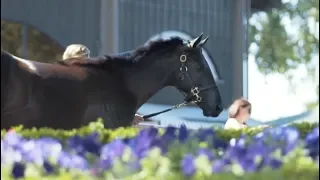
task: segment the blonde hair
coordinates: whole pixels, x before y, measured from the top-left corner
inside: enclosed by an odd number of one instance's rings
[[[90,56],[90,50],[85,46],[81,44],[72,44],[68,46],[67,47],[63,55],[63,60],[69,59],[72,58],[89,58]]]
[[[247,109],[249,114],[251,114],[251,107],[252,109],[251,103],[247,100],[243,98],[239,98],[238,100],[237,98],[229,108],[229,118],[234,118],[238,116],[240,109],[246,108]]]

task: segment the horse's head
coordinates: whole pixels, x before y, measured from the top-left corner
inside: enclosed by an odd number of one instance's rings
[[[186,96],[185,100],[191,102],[191,101],[195,103],[203,110],[203,115],[208,116],[217,117],[221,112],[223,110],[222,105],[220,94],[215,81],[208,65],[202,53],[202,46],[208,41],[208,37],[202,40],[202,34],[193,40],[187,42],[180,48],[178,48],[179,54],[178,65],[175,75],[177,78],[173,85],[179,90],[183,92]]]

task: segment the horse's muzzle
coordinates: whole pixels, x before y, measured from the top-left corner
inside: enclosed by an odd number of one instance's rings
[[[222,106],[220,105],[215,105],[217,106],[213,109],[207,110],[203,110],[203,115],[207,117],[216,117],[220,115],[220,114],[223,110]]]

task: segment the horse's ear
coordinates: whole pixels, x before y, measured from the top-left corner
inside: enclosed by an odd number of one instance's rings
[[[201,35],[196,38],[192,40],[188,43],[188,47],[193,48],[197,47],[198,45],[201,41],[203,34],[202,32]]]
[[[208,35],[205,39],[201,40],[201,41],[198,46],[201,47],[208,41],[209,36]]]

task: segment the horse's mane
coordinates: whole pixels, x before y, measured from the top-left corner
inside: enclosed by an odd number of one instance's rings
[[[70,66],[75,65],[91,67],[98,67],[102,68],[113,67],[116,65],[124,66],[126,65],[130,65],[138,62],[148,55],[164,50],[175,50],[178,46],[183,45],[183,41],[181,38],[177,37],[172,37],[174,38],[163,40],[165,39],[160,39],[153,41],[148,42],[146,45],[143,45],[134,50],[117,54],[113,55],[106,55],[98,57],[86,58],[73,58],[63,61],[59,62],[59,64],[66,65]]]

